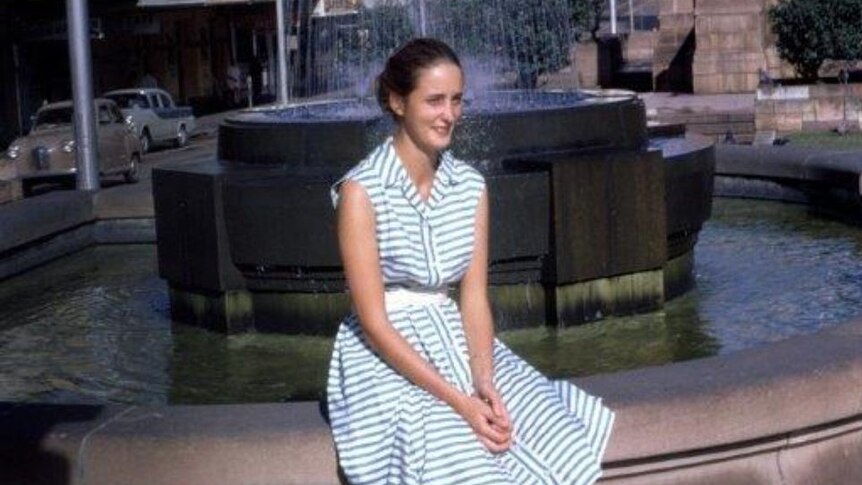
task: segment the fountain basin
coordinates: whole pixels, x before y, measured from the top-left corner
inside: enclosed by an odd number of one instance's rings
[[[672,365],[573,380],[578,385],[603,397],[619,413],[604,461],[604,484],[770,484],[851,483],[862,474],[862,465],[857,458],[862,451],[862,404],[858,390],[862,384],[862,320],[813,335],[793,338],[766,347]],[[150,407],[126,406],[83,406],[2,404],[0,410],[0,457],[19,466],[0,468],[0,479],[9,483],[47,476],[85,476],[88,484],[241,484],[266,483],[295,484],[340,484],[330,433],[317,402],[281,404]]]
[[[648,141],[643,103],[633,96],[602,96],[568,92],[506,93],[467,109],[452,150],[485,174],[491,193],[490,293],[495,307],[508,310],[495,315],[502,330],[543,324],[566,326],[614,315],[653,310],[691,285],[691,253],[699,228],[709,215],[711,197],[712,149],[709,144],[683,140]],[[383,139],[391,129],[388,119],[364,106],[357,114],[338,101],[239,114],[220,126],[219,161],[153,170],[160,273],[170,284],[174,319],[229,333],[247,330],[330,334],[349,308],[334,235],[335,220],[329,197],[329,185]]]

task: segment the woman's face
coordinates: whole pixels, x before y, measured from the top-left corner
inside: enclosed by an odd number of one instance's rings
[[[450,62],[441,62],[420,70],[414,90],[405,97],[394,94],[390,97],[390,106],[400,119],[400,126],[418,148],[427,153],[434,153],[443,150],[449,146],[455,125],[462,115],[462,101],[464,85],[463,77],[460,67]]]

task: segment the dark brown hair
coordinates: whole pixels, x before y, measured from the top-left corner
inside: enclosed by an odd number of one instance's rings
[[[445,42],[432,38],[419,38],[408,41],[392,54],[387,61],[384,69],[377,78],[377,98],[382,110],[395,116],[389,105],[389,98],[391,93],[404,97],[408,95],[415,89],[420,70],[433,66],[440,62],[450,62],[460,69],[461,65],[458,56]]]

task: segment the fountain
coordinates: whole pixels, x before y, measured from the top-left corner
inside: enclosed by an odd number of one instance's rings
[[[643,103],[630,93],[486,89],[508,78],[516,84],[533,84],[542,72],[563,62],[553,43],[569,41],[569,28],[559,28],[568,15],[564,2],[515,7],[513,2],[500,0],[482,11],[478,2],[458,3],[483,20],[483,43],[465,34],[464,18],[443,8],[448,2],[420,2],[414,11],[396,2],[360,11],[352,24],[343,21],[339,30],[328,19],[310,23],[309,38],[326,37],[329,41],[309,54],[300,84],[309,96],[321,89],[340,88],[340,93],[354,94],[361,89],[320,84],[321,73],[355,73],[353,78],[367,81],[390,48],[403,42],[413,12],[428,23],[416,30],[443,37],[463,52],[467,80],[484,79],[485,88],[468,90],[464,118],[456,132],[453,152],[485,173],[490,189],[492,210],[490,288],[498,329],[514,329],[545,324],[562,327],[615,315],[654,310],[691,285],[692,249],[711,208],[712,146],[684,140],[649,140]],[[374,102],[364,97],[339,98],[243,112],[224,120],[219,130],[218,161],[153,170],[160,273],[170,284],[173,318],[228,333],[250,330],[330,335],[348,307],[333,230],[334,220],[327,187],[350,166],[365,156],[393,127]],[[533,15],[543,22],[540,33],[565,32],[544,42],[539,34],[519,37],[504,28],[503,15]],[[371,45],[350,43],[352,38],[375,39]]]

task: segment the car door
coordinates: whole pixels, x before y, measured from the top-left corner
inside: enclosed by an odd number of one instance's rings
[[[158,119],[159,131],[159,139],[165,141],[173,138],[174,134],[171,128],[171,122],[168,113],[171,108],[169,104],[165,100],[161,93],[153,93],[151,97],[156,99],[157,107],[153,111],[155,112]]]
[[[167,137],[165,125],[162,118],[162,109],[158,95],[153,92],[147,95],[151,107],[151,111],[154,115],[150,127],[153,138],[162,142]]]
[[[98,132],[98,139],[100,167],[100,171],[104,173],[110,173],[118,171],[124,162],[121,158],[124,152],[123,147],[123,132],[118,130],[123,129],[123,125],[117,122],[116,115],[111,111],[109,103],[99,103],[97,110]]]

